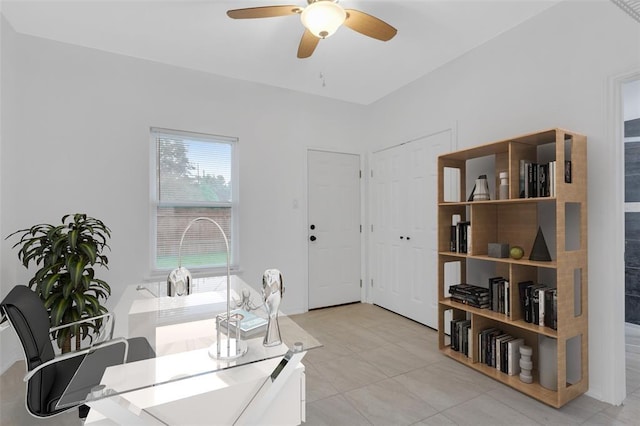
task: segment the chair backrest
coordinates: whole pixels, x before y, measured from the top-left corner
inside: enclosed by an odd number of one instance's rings
[[[0,305],[17,334],[23,347],[28,370],[31,370],[41,364],[55,358],[55,353],[50,338],[49,327],[50,329],[49,315],[43,303],[37,294],[25,286],[20,285],[13,288],[7,295]],[[35,414],[47,414],[46,399],[55,380],[55,369],[45,368],[36,374],[29,380],[27,392],[27,407]]]

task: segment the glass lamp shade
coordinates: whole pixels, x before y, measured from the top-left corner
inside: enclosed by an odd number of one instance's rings
[[[319,0],[308,5],[301,13],[301,19],[304,26],[314,35],[319,38],[325,38],[331,36],[344,22],[346,18],[346,12],[342,7],[330,0]]]

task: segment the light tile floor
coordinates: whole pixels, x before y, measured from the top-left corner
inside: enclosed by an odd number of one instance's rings
[[[355,304],[312,311],[291,317],[321,341],[325,347],[308,352],[304,360],[307,377],[307,425],[495,425],[569,425],[574,424],[597,425],[640,425],[640,352],[627,352],[627,398],[622,406],[614,407],[583,395],[557,411],[457,363],[437,352],[437,332],[374,305]],[[28,415],[24,407],[23,362],[18,362],[0,377],[0,422],[1,426],[26,425],[81,425],[75,410],[47,420],[38,420]]]
[[[309,352],[303,361],[307,368],[307,425],[556,425],[584,424],[589,425],[640,425],[640,352],[627,352],[627,399],[621,407],[615,407],[583,395],[560,409],[554,409],[463,366],[439,353],[435,331],[379,307],[366,304],[355,304],[312,311],[292,318],[322,342],[324,347]]]

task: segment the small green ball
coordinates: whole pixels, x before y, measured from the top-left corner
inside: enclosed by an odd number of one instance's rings
[[[522,258],[524,255],[524,251],[522,247],[518,246],[512,246],[510,250],[510,257],[517,260]]]

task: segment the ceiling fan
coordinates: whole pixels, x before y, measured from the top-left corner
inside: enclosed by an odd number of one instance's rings
[[[396,35],[398,29],[375,17],[354,9],[344,9],[338,4],[338,0],[307,0],[308,4],[305,8],[292,5],[268,6],[229,10],[226,15],[235,19],[248,19],[286,16],[299,14],[305,30],[299,45],[297,54],[298,58],[306,58],[311,56],[320,40],[329,37],[342,25],[362,34],[383,41],[388,41]]]

